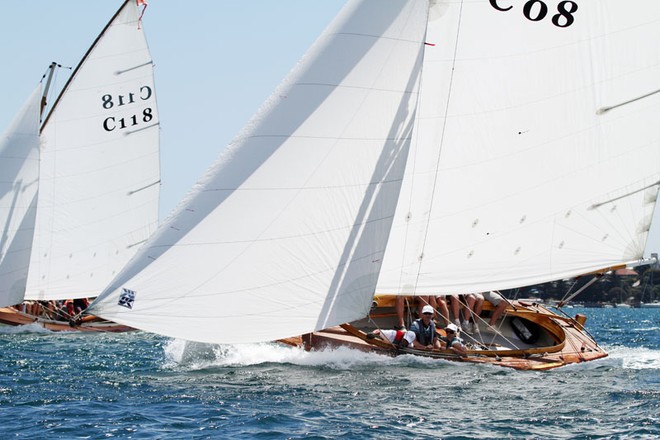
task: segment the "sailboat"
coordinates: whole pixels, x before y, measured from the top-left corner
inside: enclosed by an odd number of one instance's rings
[[[521,287],[635,264],[642,256],[660,183],[660,97],[657,80],[660,76],[660,4],[647,0],[633,9],[618,1],[503,1],[349,0],[344,8],[239,135],[230,144],[175,211],[90,306],[91,312],[117,322],[174,338],[218,344],[252,343],[344,331],[339,339],[353,338],[372,348],[362,327],[350,334],[339,324],[368,322],[374,297],[464,294]],[[507,350],[510,359],[540,358],[537,365],[506,364],[517,368],[548,368],[607,356],[576,318],[563,317],[533,304],[518,304],[520,322],[540,321],[539,345]],[[493,349],[455,360],[498,363],[504,356]]]
[[[136,0],[126,0],[94,42],[74,71],[39,127],[40,93],[35,92],[6,135],[2,149],[2,203],[0,210],[4,227],[0,260],[0,306],[10,306],[29,300],[40,306],[50,301],[96,297],[156,229],[158,218],[160,176],[159,163],[159,122],[153,76],[153,65],[140,20],[140,11]],[[14,325],[36,323],[52,330],[72,330],[67,320],[48,315],[54,311],[41,309],[33,315],[17,308],[3,307],[0,311],[0,322]],[[125,331],[130,327],[112,322],[94,320],[75,329],[94,331]]]
[[[0,239],[0,305],[18,304],[23,301],[27,278],[27,268],[29,264],[33,235],[39,172],[39,127],[41,92],[41,84],[38,85],[14,119],[0,140],[0,215],[0,223],[3,227]]]

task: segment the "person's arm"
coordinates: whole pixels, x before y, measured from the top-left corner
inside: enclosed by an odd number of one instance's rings
[[[456,343],[452,344],[451,349],[453,351],[458,354],[462,356],[467,356],[467,350],[465,346],[461,343],[457,341]]]
[[[417,338],[414,342],[413,340],[413,348],[418,349],[427,349],[427,346],[423,345],[417,341]]]

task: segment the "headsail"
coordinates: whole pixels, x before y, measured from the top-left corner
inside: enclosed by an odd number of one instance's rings
[[[156,228],[159,192],[159,122],[154,90],[153,65],[142,27],[138,25],[140,13],[134,0],[127,0],[99,36],[73,74],[44,123],[42,130],[41,174],[36,228],[26,298],[33,299],[54,299],[96,296],[105,287]]]
[[[41,89],[40,84],[31,95],[6,131],[0,139],[0,307],[22,303],[27,280],[35,218],[39,171],[39,128]]]
[[[429,25],[426,51],[415,138],[377,293],[410,294],[464,293],[524,286],[577,275],[641,259],[660,183],[660,34],[660,2],[648,0],[635,3],[635,7],[617,0],[589,1],[490,1],[468,2],[432,2]]]
[[[397,199],[412,129],[429,2],[414,0],[351,0],[275,93],[172,216],[91,307],[91,312],[111,320],[166,335],[205,342],[250,342],[277,339],[356,319],[368,312]]]

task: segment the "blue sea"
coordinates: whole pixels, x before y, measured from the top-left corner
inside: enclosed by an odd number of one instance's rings
[[[584,438],[599,439],[637,439],[660,438],[660,309],[572,309],[589,317],[587,328],[610,354],[609,358],[545,372],[523,372],[500,367],[454,363],[406,356],[392,358],[345,349],[311,353],[273,344],[218,346],[186,343],[142,332],[118,334],[53,333],[32,327],[0,327],[0,432],[3,438],[93,439],[110,438],[156,439],[196,439],[219,438],[252,439],[418,439],[505,438],[546,439]]]

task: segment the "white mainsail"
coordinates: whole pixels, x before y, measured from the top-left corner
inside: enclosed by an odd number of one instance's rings
[[[436,46],[427,46],[413,146],[376,293],[407,294],[451,294],[520,287],[578,275],[640,259],[643,254],[660,181],[660,67],[660,1],[635,1],[635,7],[617,0],[585,1],[485,1],[435,3],[430,12],[427,40]]]
[[[41,84],[33,92],[13,121],[0,139],[0,291],[0,307],[17,304],[23,301],[28,272],[36,211],[36,202],[39,172],[39,139]]]
[[[204,342],[251,342],[272,340],[360,318],[368,312],[396,204],[412,131],[429,2],[416,0],[351,0],[302,60],[184,202],[90,308],[91,313],[152,332]]]
[[[26,295],[26,299],[58,299],[97,296],[156,229],[159,198],[159,123],[153,77],[153,65],[143,30],[139,23],[139,11],[135,0],[128,0],[122,6],[94,43],[71,77],[44,123],[41,134],[42,144],[37,219]]]

